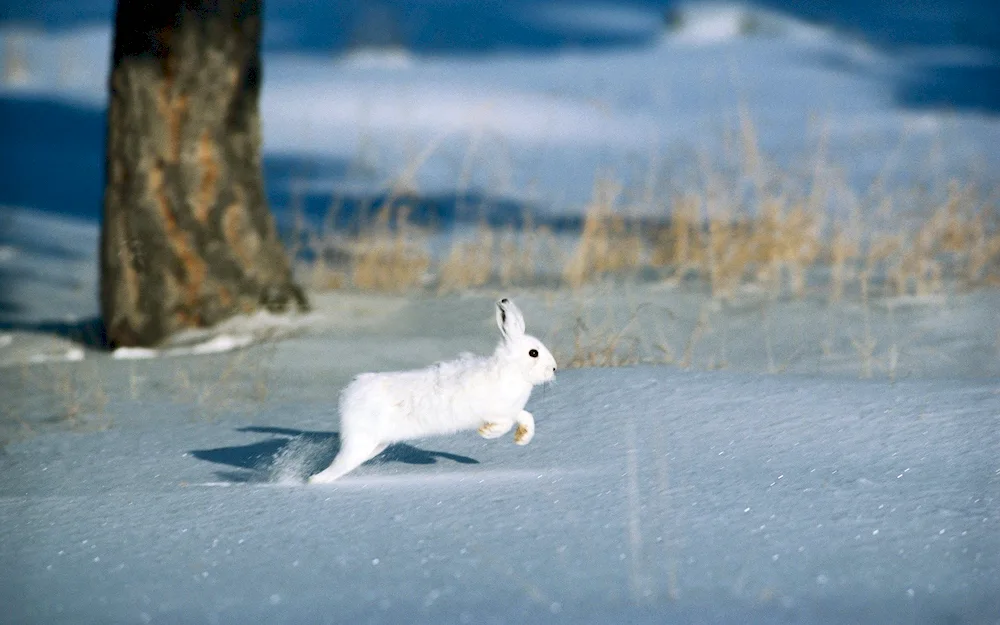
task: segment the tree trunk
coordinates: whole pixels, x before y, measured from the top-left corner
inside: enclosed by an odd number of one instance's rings
[[[234,314],[250,312],[262,306],[273,311],[284,311],[293,301],[301,309],[308,307],[302,290],[293,281],[291,269],[266,203],[262,177],[259,109],[261,0],[118,0],[108,119],[105,192],[101,247],[101,309],[110,346],[153,346],[180,329],[210,326]]]

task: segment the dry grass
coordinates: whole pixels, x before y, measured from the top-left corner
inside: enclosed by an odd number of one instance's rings
[[[572,347],[568,353],[558,355],[556,360],[566,368],[595,367],[613,367],[633,365],[642,362],[639,355],[640,338],[634,327],[638,321],[634,315],[624,324],[617,327],[605,321],[597,324],[587,320],[583,314],[576,317],[572,333]]]
[[[995,263],[1000,255],[1000,233],[996,233],[996,217],[991,208],[979,202],[973,189],[953,181],[949,186],[948,196],[944,203],[933,212],[929,220],[918,226],[914,233],[901,235],[901,242],[889,271],[889,276],[895,295],[926,295],[941,291],[947,265],[957,268],[957,275],[970,285],[986,280],[996,280],[996,274],[987,271],[989,264]]]
[[[967,288],[1000,284],[1000,223],[994,202],[983,198],[974,186],[957,181],[948,182],[944,201],[930,210],[912,210],[914,199],[885,192],[880,179],[859,199],[825,162],[825,138],[820,139],[810,179],[784,170],[770,162],[759,146],[756,129],[748,113],[741,111],[733,168],[717,171],[702,163],[698,182],[666,194],[673,199],[659,205],[651,174],[633,206],[624,199],[623,184],[612,175],[598,175],[579,232],[556,234],[524,215],[522,228],[494,227],[483,222],[468,236],[455,235],[439,255],[432,252],[430,232],[411,223],[400,188],[416,193],[416,171],[439,146],[433,143],[400,175],[371,222],[351,236],[332,229],[340,206],[334,201],[320,233],[304,237],[314,259],[305,270],[305,282],[316,290],[343,289],[397,293],[431,288],[440,294],[490,286],[536,286],[558,282],[574,291],[608,278],[657,279],[672,282],[695,278],[707,285],[714,299],[732,299],[748,286],[777,297],[824,293],[831,302],[850,296],[928,296],[943,292],[949,283]],[[835,196],[848,206],[849,218],[830,221],[830,203]],[[918,221],[890,217],[901,204],[908,214],[930,215]],[[468,185],[470,164],[463,165],[463,185]],[[647,208],[642,220],[636,219],[639,205]]]
[[[49,413],[41,423],[63,425],[75,430],[106,429],[113,424],[106,412],[109,397],[100,367],[91,361],[84,362],[46,363],[35,366],[22,365],[20,374],[23,388],[44,398],[44,411]],[[33,427],[18,417],[25,429],[30,432]]]
[[[113,426],[114,420],[106,409],[110,400],[104,369],[93,362],[85,360],[63,362],[55,361],[36,363],[22,362],[15,372],[13,368],[4,370],[0,376],[0,386],[8,391],[0,408],[0,449],[12,442],[26,439],[52,427],[80,431],[105,430]]]
[[[760,214],[751,218],[737,216],[723,191],[710,191],[706,196],[686,195],[675,204],[674,219],[653,236],[651,257],[653,266],[666,268],[674,280],[694,275],[706,281],[714,297],[725,298],[734,296],[741,286],[748,284],[760,285],[778,294],[787,291],[801,297],[806,291],[808,272],[828,249],[836,249],[841,268],[850,259],[845,253],[846,242],[842,236],[836,236],[829,248],[822,242],[822,219],[818,214],[809,212],[802,201],[793,201],[782,195],[769,196],[762,200]]]
[[[536,285],[540,274],[548,267],[562,267],[566,265],[565,255],[559,246],[551,228],[544,226],[535,227],[528,215],[525,222],[525,229],[520,233],[511,228],[506,228],[500,237],[499,254],[499,280],[502,287],[509,287],[515,285]]]
[[[967,190],[960,191],[922,224],[888,233],[871,232],[846,222],[826,226],[822,214],[810,211],[806,200],[778,193],[761,199],[759,212],[751,217],[739,216],[725,191],[710,190],[704,194],[688,193],[673,202],[670,220],[663,226],[641,230],[603,200],[589,205],[580,233],[568,253],[560,248],[552,231],[544,227],[516,231],[480,225],[469,237],[454,237],[446,254],[436,260],[429,249],[429,233],[407,221],[405,208],[390,220],[388,210],[383,208],[373,228],[335,243],[317,238],[313,244],[316,259],[306,269],[305,282],[317,290],[352,288],[365,291],[400,293],[433,285],[438,293],[455,292],[496,283],[504,286],[541,284],[556,266],[563,285],[575,290],[610,276],[636,277],[644,269],[670,282],[694,276],[704,281],[715,298],[732,298],[746,285],[756,285],[779,295],[805,296],[812,271],[821,265],[829,269],[825,287],[832,302],[852,293],[860,294],[862,277],[882,279],[886,296],[925,296],[942,292],[948,279],[967,287],[1000,285],[1000,241],[994,209],[980,201],[971,201]],[[337,254],[348,257],[346,264],[328,260]]]
[[[470,239],[466,240],[456,237],[447,256],[440,264],[438,272],[438,291],[442,293],[484,286],[494,274],[494,262],[496,258],[497,233],[486,225],[481,224]]]
[[[852,235],[845,226],[837,225],[834,229],[828,249],[828,254],[830,266],[830,301],[840,301],[843,297],[848,283],[854,274],[854,268],[861,253],[860,245],[857,234]]]
[[[619,273],[636,269],[642,264],[644,248],[640,234],[629,226],[620,212],[615,210],[622,186],[609,178],[601,177],[595,182],[593,198],[586,210],[583,226],[576,246],[562,272],[564,283],[573,288],[578,288],[584,284],[611,273]]]
[[[389,202],[378,211],[372,228],[351,242],[350,253],[352,259],[351,282],[357,289],[385,292],[404,292],[424,284],[427,271],[430,265],[430,257],[427,247],[427,235],[408,220],[409,210],[405,205],[395,211]]]
[[[676,321],[672,312],[662,307],[640,301],[626,291],[622,292],[608,283],[595,288],[589,287],[575,299],[576,311],[570,316],[552,315],[552,319],[566,319],[568,325],[555,324],[551,327],[545,341],[553,350],[554,356],[562,368],[631,366],[641,364],[679,364],[667,335],[667,329]]]
[[[654,267],[671,267],[676,274],[682,276],[692,271],[697,271],[705,262],[705,246],[703,240],[700,215],[702,200],[700,196],[690,193],[681,197],[674,202],[670,222],[664,227],[660,228],[654,233],[650,261]]]
[[[277,343],[264,343],[245,349],[236,350],[223,355],[188,357],[184,356],[168,357],[177,360],[173,366],[172,380],[162,383],[170,389],[170,393],[175,402],[195,406],[202,417],[209,420],[220,414],[236,410],[256,410],[258,405],[267,401],[272,394],[271,381],[271,366],[277,347]],[[142,392],[136,392],[136,383],[130,383],[132,400],[142,396]],[[134,369],[130,369],[130,380],[135,379]]]
[[[349,272],[337,262],[346,246],[344,237],[338,233],[335,225],[342,212],[343,202],[335,197],[331,202],[318,232],[307,227],[300,214],[296,215],[296,228],[293,234],[293,240],[296,244],[305,238],[307,247],[314,253],[314,261],[305,268],[305,282],[312,290],[319,291],[335,290],[345,288],[349,281]],[[292,258],[296,258],[298,254],[292,254]],[[302,229],[297,228],[301,224]]]

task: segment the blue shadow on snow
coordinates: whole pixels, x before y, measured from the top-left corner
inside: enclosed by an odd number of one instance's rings
[[[331,463],[339,450],[340,438],[338,432],[319,432],[267,426],[247,426],[236,431],[276,435],[271,438],[246,445],[191,451],[191,455],[201,460],[232,467],[237,470],[215,472],[219,478],[233,483],[262,483],[271,481],[275,464],[293,453],[301,453],[299,470],[303,479],[324,469]],[[394,462],[415,465],[435,464],[439,458],[463,464],[478,464],[477,460],[464,456],[437,451],[427,451],[405,443],[395,443],[366,464]],[[305,444],[302,448],[293,446]]]

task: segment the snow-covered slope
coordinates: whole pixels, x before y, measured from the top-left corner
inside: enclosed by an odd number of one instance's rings
[[[511,199],[542,213],[578,213],[587,202],[596,176],[615,176],[637,195],[651,183],[659,197],[692,183],[706,166],[721,167],[732,160],[732,142],[743,110],[755,124],[763,153],[805,179],[822,148],[827,163],[859,195],[877,180],[888,190],[922,184],[936,188],[953,175],[992,188],[1000,167],[1000,126],[994,114],[999,103],[987,79],[1000,65],[993,49],[960,44],[901,49],[875,47],[854,34],[797,19],[781,11],[736,4],[690,4],[674,7],[666,18],[647,8],[546,4],[524,14],[539,28],[568,33],[591,27],[645,33],[629,45],[510,51],[503,54],[431,54],[398,46],[357,49],[336,57],[266,46],[262,108],[271,200],[279,212],[289,205],[292,185],[308,190],[307,210],[326,211],[332,194],[369,197],[403,175],[425,195],[477,192]],[[0,94],[9,99],[38,98],[103,111],[111,37],[108,27],[93,26],[51,34],[9,24],[0,30],[0,44],[18,59],[0,86]],[[43,208],[96,217],[100,187],[94,184],[86,197],[49,198],[36,194]],[[20,122],[44,128],[66,111],[10,109]],[[99,156],[101,115],[80,122],[99,130],[85,135],[92,150]],[[44,154],[37,165],[49,169],[73,169],[56,154]],[[12,164],[26,148],[30,136],[7,146]],[[5,190],[0,201],[37,205]],[[667,209],[659,204],[638,209],[662,215]]]
[[[490,622],[937,623],[996,623],[1000,612],[1000,480],[997,462],[1000,400],[995,383],[936,382],[932,383],[834,382],[813,378],[674,373],[662,367],[564,372],[555,386],[539,389],[529,407],[539,420],[536,439],[524,449],[507,440],[485,441],[471,433],[399,445],[331,487],[306,487],[296,481],[333,457],[336,426],[327,403],[264,402],[249,414],[202,415],[200,409],[166,401],[113,401],[106,410],[116,425],[108,431],[52,433],[9,446],[0,458],[2,600],[10,623],[216,622]]]

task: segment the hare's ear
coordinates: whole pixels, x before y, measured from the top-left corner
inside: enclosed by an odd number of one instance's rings
[[[523,316],[521,312],[512,300],[505,298],[497,301],[497,308],[496,317],[498,326],[504,339],[509,340],[521,337],[525,332],[525,324]]]

